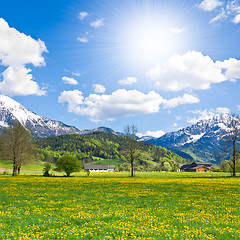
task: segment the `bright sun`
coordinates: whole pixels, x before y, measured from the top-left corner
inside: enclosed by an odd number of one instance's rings
[[[159,26],[149,25],[142,25],[140,26],[135,28],[130,31],[129,32],[127,37],[129,42],[129,47],[128,45],[129,50],[133,55],[136,58],[140,60],[150,61],[159,57],[160,54],[164,54],[164,53],[167,49],[169,47],[170,41],[170,37],[168,32],[163,28]]]
[[[178,33],[170,26],[168,22],[160,19],[157,19],[151,16],[147,16],[146,18],[142,18],[138,17],[132,19],[132,21],[126,23],[122,26],[121,35],[121,53],[127,60],[136,65],[140,66],[148,66],[154,64],[159,61],[168,57],[176,52],[181,44]]]

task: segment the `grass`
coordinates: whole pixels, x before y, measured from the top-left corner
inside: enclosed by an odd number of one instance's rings
[[[239,208],[240,178],[231,178],[222,174],[205,173],[201,174],[191,173],[137,173],[137,177],[131,179],[128,173],[91,173],[89,177],[83,172],[74,177],[53,177],[47,178],[40,176],[21,176],[15,177],[0,175],[0,239],[113,239],[210,239],[223,240],[240,238],[240,221]]]
[[[97,157],[93,157],[93,160],[95,160],[91,163],[88,164],[94,164],[98,165],[96,164],[109,165],[113,165],[117,166],[121,164],[122,162],[122,161],[114,159],[105,159]]]
[[[44,163],[36,162],[38,163],[32,163],[25,165],[24,164],[21,168],[21,173],[24,174],[41,174],[44,167]],[[12,173],[13,165],[11,164],[9,164],[3,161],[0,161],[0,168],[5,169],[11,170],[9,172],[10,175]],[[2,172],[0,169],[0,173]]]

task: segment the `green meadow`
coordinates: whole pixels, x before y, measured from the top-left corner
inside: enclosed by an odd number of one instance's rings
[[[174,173],[136,173],[136,178],[130,178],[128,173],[91,173],[89,178],[86,173],[82,172],[68,178],[60,175],[55,177],[48,177],[25,175],[14,177],[7,175],[0,175],[0,239],[137,239],[210,239],[223,240],[240,238],[240,216],[239,212],[240,206],[239,202],[240,192],[240,178],[233,178],[221,173],[198,174]]]

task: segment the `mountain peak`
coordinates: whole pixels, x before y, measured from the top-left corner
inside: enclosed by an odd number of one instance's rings
[[[181,151],[185,153],[192,153],[191,156],[200,159],[200,154],[202,160],[207,161],[216,159],[216,153],[221,151],[222,142],[221,138],[223,133],[226,129],[229,115],[225,114],[217,114],[207,119],[202,119],[197,122],[189,127],[183,128],[175,132],[167,133],[161,137],[157,139],[150,139],[146,141],[156,145],[168,148],[174,151]]]
[[[0,94],[0,128],[5,128],[9,126],[13,122],[18,122],[26,126],[31,129],[33,134],[38,137],[57,135],[72,133],[78,133],[80,132],[77,128],[65,125],[62,122],[50,120],[50,119],[42,117],[36,114],[24,107],[19,103],[11,98]]]

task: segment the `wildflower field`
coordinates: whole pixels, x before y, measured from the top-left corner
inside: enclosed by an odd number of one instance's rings
[[[68,178],[59,176],[55,177],[27,176],[12,177],[8,175],[0,175],[0,239],[136,239],[215,239],[219,240],[234,239],[240,239],[240,178],[232,178],[214,174],[192,174],[170,173],[139,174],[134,178],[129,178],[127,173],[95,174],[91,173],[89,177],[83,173],[77,176]]]

